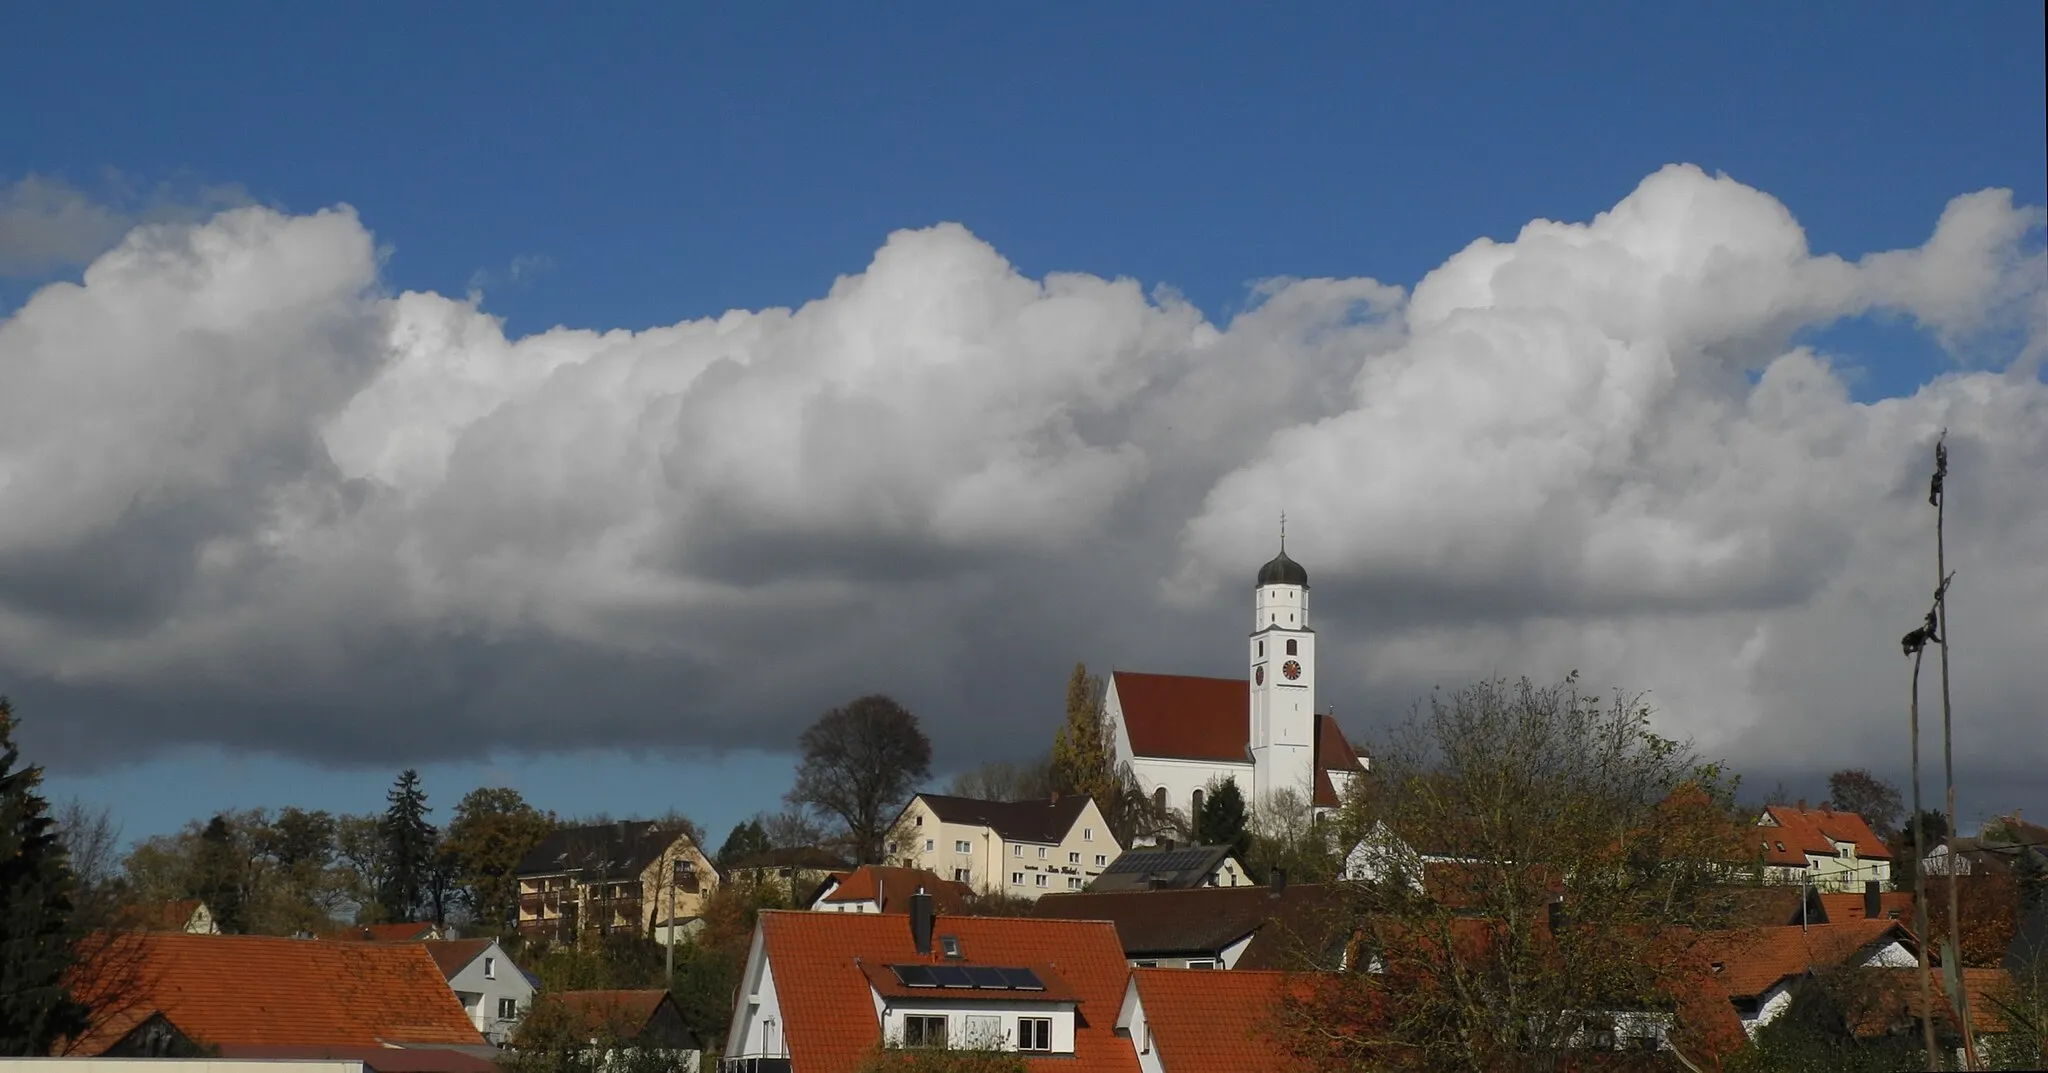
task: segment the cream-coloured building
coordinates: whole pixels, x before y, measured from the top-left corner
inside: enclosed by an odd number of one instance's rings
[[[1893,854],[1859,814],[1783,805],[1767,806],[1753,830],[1761,852],[1766,882],[1810,885],[1817,890],[1850,893],[1862,892],[1868,880],[1890,885]]]
[[[666,942],[690,932],[689,923],[701,915],[702,905],[719,884],[719,872],[687,833],[652,821],[621,821],[613,824],[564,830],[551,835],[522,859],[516,871],[519,887],[518,930],[529,937],[572,939],[587,935],[631,934]]]
[[[979,893],[1034,899],[1046,893],[1084,890],[1123,851],[1091,797],[1076,795],[1024,802],[999,802],[932,794],[918,794],[893,824],[885,850],[889,861],[905,867],[924,868],[941,877],[966,884]]]

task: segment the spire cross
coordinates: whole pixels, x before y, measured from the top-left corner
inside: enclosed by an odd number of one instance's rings
[[[1286,516],[1284,510],[1280,514],[1280,550],[1284,553],[1285,542]]]

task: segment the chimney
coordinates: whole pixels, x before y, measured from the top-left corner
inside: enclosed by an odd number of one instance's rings
[[[1871,920],[1880,919],[1882,915],[1881,905],[1880,882],[1875,879],[1865,881],[1864,896],[1864,918]]]
[[[1271,884],[1271,895],[1277,897],[1285,893],[1287,882],[1287,873],[1285,868],[1275,868],[1272,873]]]
[[[1801,812],[1806,811],[1807,807],[1807,800],[1802,797],[1797,800],[1796,806]]]
[[[931,954],[934,925],[932,897],[920,886],[910,899],[909,920],[915,952],[921,957],[927,957]]]
[[[628,836],[628,822],[624,820],[618,820],[616,826],[618,839],[622,843],[626,841]]]

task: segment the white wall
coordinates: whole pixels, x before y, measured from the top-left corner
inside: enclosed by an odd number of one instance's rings
[[[490,1040],[501,1045],[509,1039],[519,1020],[531,1005],[534,989],[497,943],[493,943],[448,981],[450,985],[463,999],[473,1024]],[[517,1013],[509,1020],[498,1017],[500,999],[511,999],[517,1003]],[[471,995],[478,997],[472,1006]],[[487,976],[487,967],[493,972]]]
[[[1194,791],[1209,792],[1212,782],[1234,779],[1249,808],[1257,800],[1253,765],[1249,763],[1223,763],[1157,758],[1140,758],[1132,761],[1132,770],[1140,786],[1149,798],[1159,786],[1167,789],[1167,807],[1185,815],[1189,813]]]
[[[757,924],[741,986],[737,991],[733,1018],[724,1053],[725,1057],[788,1057],[787,1041],[772,969],[766,958],[762,931]]]
[[[969,884],[982,893],[994,892],[1034,900],[1045,893],[1084,890],[1122,851],[1095,804],[1089,800],[1061,841],[1054,843],[1003,841],[990,827],[942,822],[920,798],[914,799],[892,830],[897,858],[951,880],[964,869]],[[957,843],[967,842],[969,852],[959,853]]]
[[[947,1017],[949,1046],[955,1049],[989,1045],[994,1040],[981,1038],[969,1026],[969,1017],[986,1019],[999,1037],[1004,1048],[1016,1050],[1018,1040],[1018,1021],[1022,1018],[1043,1018],[1051,1021],[1051,1054],[1070,1054],[1074,1051],[1075,1029],[1074,1006],[1069,1003],[1020,1004],[1015,1006],[998,1006],[994,1002],[950,1003],[944,1001],[891,999],[882,1011],[882,1032],[885,1043],[898,1044],[903,1042],[904,1018],[908,1015],[942,1015]]]
[[[1163,1064],[1150,1037],[1149,1022],[1145,1012],[1138,986],[1136,973],[1127,977],[1127,985],[1116,1025],[1135,1052],[1141,1073],[1164,1073]]]

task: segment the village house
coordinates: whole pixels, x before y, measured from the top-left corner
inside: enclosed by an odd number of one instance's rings
[[[1032,907],[1032,916],[1041,919],[1099,920],[1113,923],[1125,957],[1133,967],[1216,969],[1337,969],[1344,966],[1347,934],[1337,927],[1344,894],[1337,886],[1324,884],[1286,886],[1283,873],[1278,873],[1270,885],[1156,890],[1137,889],[1048,895]]]
[[[719,883],[719,874],[688,833],[653,821],[620,821],[616,823],[554,832],[521,859],[515,871],[519,892],[517,928],[526,937],[572,940],[591,935],[628,934],[673,942],[688,930],[684,923],[701,916],[703,903]]]
[[[981,892],[1031,900],[1051,891],[1081,891],[1122,852],[1093,799],[1085,795],[1054,796],[1047,800],[999,802],[932,794],[916,794],[893,824],[885,850],[892,861],[906,867],[922,868]]]
[[[1868,881],[1890,884],[1892,855],[1887,846],[1858,814],[1827,809],[1807,809],[1801,806],[1768,805],[1757,821],[1754,835],[1762,855],[1765,882],[1809,885],[1819,890],[1846,893],[1860,893]]]
[[[804,904],[814,911],[844,913],[906,913],[911,896],[921,891],[930,894],[938,914],[956,914],[964,911],[975,898],[975,891],[965,883],[943,880],[928,870],[875,865],[864,865],[849,872],[829,874],[813,891]]]
[[[829,875],[849,870],[853,865],[831,851],[815,847],[793,847],[765,851],[730,862],[721,868],[721,882],[742,881],[757,884],[765,882],[780,882],[794,895],[813,889]]]
[[[1316,633],[1310,626],[1307,571],[1285,554],[1283,535],[1281,552],[1259,570],[1255,583],[1253,628],[1247,640],[1245,678],[1222,678],[1113,672],[1103,700],[1103,716],[1112,729],[1117,763],[1128,763],[1139,785],[1160,809],[1191,823],[1211,787],[1231,779],[1253,809],[1269,810],[1277,799],[1293,799],[1319,817],[1335,811],[1352,782],[1369,770],[1369,755],[1353,749],[1332,716],[1318,711]]]
[[[1034,1073],[1137,1073],[1132,1047],[1114,1031],[1128,973],[1113,928],[1107,922],[988,917],[935,917],[928,897],[915,897],[907,915],[837,914],[775,911],[761,912],[738,991],[724,1056],[730,1070],[830,1071],[852,1070],[879,1046],[991,1047],[1018,1053]]]
[[[1844,923],[1750,928],[1711,937],[1702,950],[1714,982],[1732,1005],[1745,1033],[1751,1037],[1790,1007],[1795,985],[1813,972],[1845,967],[1917,968],[1917,949],[1910,933],[1897,920],[1867,919]]]
[[[1117,1033],[1131,1041],[1141,1073],[1233,1073],[1284,1068],[1289,1065],[1271,1028],[1291,984],[1299,991],[1302,981],[1278,971],[1243,971],[1227,973],[1199,973],[1181,969],[1139,968],[1131,972],[1116,1021]]]
[[[144,921],[145,930],[196,934],[220,934],[220,930],[209,906],[199,899],[184,899],[165,903],[152,912],[145,910],[147,917]]]
[[[539,982],[514,964],[497,940],[489,938],[426,941],[422,943],[477,1029],[491,1042],[501,1046],[507,1043],[532,1004]]]
[[[616,1068],[643,1069],[653,1066],[685,1073],[693,1073],[700,1068],[706,1041],[689,1025],[671,994],[664,989],[641,990],[588,990],[545,993],[537,999],[531,1028],[518,1037],[520,1046],[539,1050],[564,1049],[583,1055],[585,1068],[600,1070]]]
[[[471,1068],[461,1058],[493,1053],[424,946],[416,944],[347,943],[260,936],[129,933],[97,946],[71,976],[72,992],[93,1009],[93,1021],[79,1038],[65,1042],[59,1053],[70,1057],[194,1053],[203,1046],[226,1058],[263,1056],[281,1049],[320,1050],[326,1057],[347,1058],[391,1048],[449,1053],[455,1069]]]
[[[1253,882],[1227,846],[1177,846],[1169,840],[1158,846],[1127,849],[1086,888],[1090,892],[1244,886]]]

